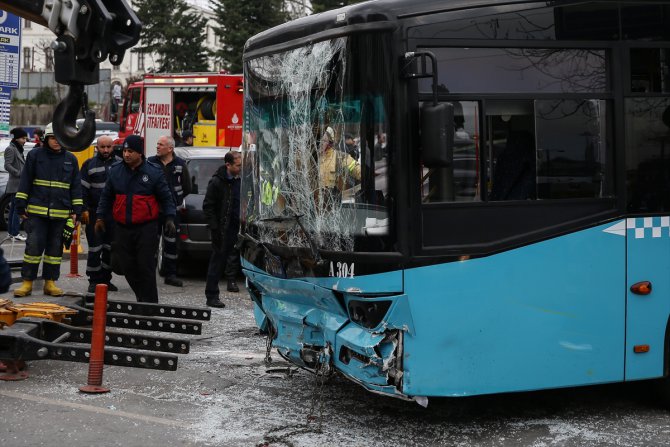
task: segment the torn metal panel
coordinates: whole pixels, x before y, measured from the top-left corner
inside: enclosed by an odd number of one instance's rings
[[[398,331],[388,331],[382,334],[374,333],[350,323],[338,333],[336,348],[338,355],[336,362],[336,367],[347,375],[352,376],[364,384],[381,386],[390,385],[399,385],[402,375],[400,366],[401,360],[397,356],[401,337]]]

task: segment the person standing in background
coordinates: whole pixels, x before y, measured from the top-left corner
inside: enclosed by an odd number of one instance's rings
[[[165,135],[158,138],[156,150],[157,155],[148,158],[148,161],[162,167],[170,190],[177,208],[182,207],[184,199],[191,191],[192,187],[191,180],[186,161],[174,154],[174,138]],[[162,265],[159,265],[159,271],[165,278],[165,284],[183,288],[183,282],[177,278],[177,251],[176,236],[168,237],[163,231],[166,215],[161,211],[158,230],[158,237],[162,239]],[[179,215],[177,214],[174,219],[175,226],[179,230]]]
[[[89,279],[88,293],[95,293],[96,284],[107,284],[109,291],[114,292],[119,289],[111,282],[112,275],[111,264],[111,242],[113,238],[113,219],[106,220],[106,230],[102,235],[97,235],[91,222],[95,223],[98,217],[97,209],[102,191],[106,183],[111,166],[118,161],[113,154],[113,138],[104,134],[98,138],[96,146],[96,155],[85,161],[82,166],[81,174],[83,209],[81,220],[86,226],[86,236],[88,243],[88,252],[86,272]]]
[[[27,238],[19,234],[20,228],[20,222],[18,214],[16,212],[16,199],[15,195],[18,190],[21,172],[25,163],[24,150],[24,146],[27,140],[27,132],[22,128],[18,127],[11,130],[12,139],[9,145],[4,152],[4,167],[9,175],[5,192],[7,194],[13,194],[10,205],[7,225],[8,235],[13,239],[24,241]]]
[[[34,148],[42,147],[42,143],[44,136],[44,132],[41,128],[36,128],[33,132],[33,141],[35,144]]]
[[[235,280],[239,265],[239,252],[235,249],[240,221],[240,187],[241,153],[231,151],[224,156],[224,165],[218,168],[208,185],[203,204],[203,210],[207,224],[211,234],[212,248],[207,274],[205,293],[207,306],[222,308],[226,305],[220,301],[219,283],[222,271],[225,270],[227,281],[227,290],[231,292],[240,292]]]

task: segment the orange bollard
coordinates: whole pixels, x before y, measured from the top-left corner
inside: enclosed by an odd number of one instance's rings
[[[70,273],[65,276],[69,277],[82,277],[78,272],[78,239],[80,228],[80,224],[81,223],[77,222],[73,234],[73,236],[70,248]]]
[[[80,391],[86,393],[105,393],[111,390],[102,386],[102,381],[104,361],[104,350],[106,326],[107,300],[108,286],[105,284],[97,284],[95,295],[93,320],[91,345],[89,361],[88,384],[79,388]]]

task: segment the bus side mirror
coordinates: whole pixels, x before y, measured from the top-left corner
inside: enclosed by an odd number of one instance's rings
[[[423,165],[429,168],[444,167],[451,166],[453,159],[454,133],[454,108],[452,103],[442,103],[436,104],[424,103],[421,109],[421,137],[422,157]]]

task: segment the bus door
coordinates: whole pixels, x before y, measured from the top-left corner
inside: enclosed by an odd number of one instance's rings
[[[670,296],[670,216],[628,218],[626,222],[627,248],[627,310],[625,368],[625,381],[658,377],[663,375],[666,324],[668,319]]]

